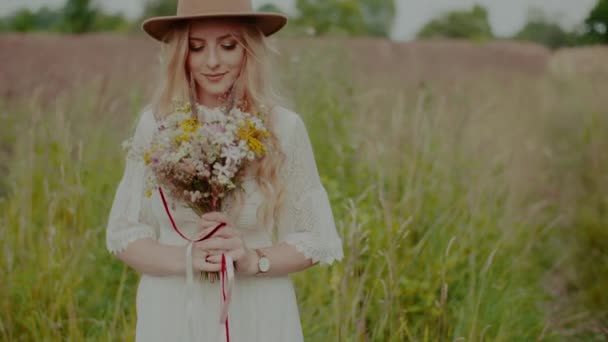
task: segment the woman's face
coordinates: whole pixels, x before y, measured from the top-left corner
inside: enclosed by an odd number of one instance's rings
[[[234,37],[238,31],[239,27],[237,23],[219,20],[205,20],[192,22],[189,38],[189,51],[187,59],[187,66],[198,86],[198,101],[208,106],[216,106],[220,104],[218,97],[224,95],[234,83],[240,73],[245,55],[245,50]]]

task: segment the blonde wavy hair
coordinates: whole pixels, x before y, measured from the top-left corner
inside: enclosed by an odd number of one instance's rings
[[[264,204],[258,208],[257,216],[263,220],[264,224],[268,224],[272,216],[277,223],[277,216],[283,200],[284,186],[278,174],[284,163],[285,155],[281,148],[275,132],[274,117],[271,112],[283,101],[276,89],[277,80],[271,72],[276,52],[261,31],[252,23],[239,21],[234,37],[245,50],[244,62],[239,76],[234,85],[233,94],[235,101],[242,110],[254,113],[265,113],[262,117],[271,134],[268,143],[268,153],[261,159],[254,164],[250,165],[256,180],[265,197]],[[187,69],[187,60],[189,52],[189,38],[191,22],[178,23],[169,34],[160,50],[160,70],[158,86],[152,104],[152,109],[157,119],[162,119],[171,112],[171,107],[174,100],[184,103],[190,102],[191,87],[189,73]],[[237,192],[237,203],[242,203],[242,193]]]

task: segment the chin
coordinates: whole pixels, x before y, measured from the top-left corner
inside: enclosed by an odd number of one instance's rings
[[[220,96],[226,93],[230,88],[228,85],[205,85],[202,87],[204,92],[210,94],[214,96]]]

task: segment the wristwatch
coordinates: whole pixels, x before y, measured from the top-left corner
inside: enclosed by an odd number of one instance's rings
[[[261,249],[255,249],[255,251],[258,256],[258,270],[256,274],[257,275],[265,273],[269,271],[270,267],[270,261],[268,257],[263,253]]]

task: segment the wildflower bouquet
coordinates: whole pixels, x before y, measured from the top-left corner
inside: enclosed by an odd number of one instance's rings
[[[129,154],[143,159],[147,168],[153,172],[146,172],[146,196],[151,196],[153,190],[158,189],[167,213],[175,231],[188,242],[186,249],[186,282],[188,291],[193,289],[192,261],[192,251],[193,243],[208,238],[226,223],[221,223],[205,237],[195,240],[184,235],[175,224],[168,208],[160,185],[171,193],[174,198],[183,201],[195,211],[199,216],[205,212],[220,210],[222,201],[229,192],[240,186],[247,165],[267,153],[266,140],[270,135],[260,114],[256,115],[242,111],[237,105],[225,114],[219,109],[209,109],[198,105],[193,112],[191,106],[174,103],[174,110],[163,120],[157,123],[159,128],[153,135],[148,146],[136,148],[127,141],[125,147],[130,149]],[[234,268],[232,258],[228,255],[222,254],[221,272],[201,272],[201,276],[206,277],[213,282],[221,277],[222,307],[219,320],[225,324],[228,332],[228,308],[234,282]]]
[[[134,151],[144,159],[146,167],[151,170],[146,179],[146,195],[150,196],[153,190],[162,185],[176,199],[182,200],[200,215],[205,212],[220,210],[222,201],[230,191],[240,186],[245,168],[248,164],[264,155],[267,150],[266,143],[269,133],[260,114],[255,115],[241,110],[236,106],[226,114],[219,109],[210,109],[197,105],[196,115],[193,115],[191,106],[174,103],[174,111],[158,124],[158,130],[153,136],[149,146],[142,151]]]

